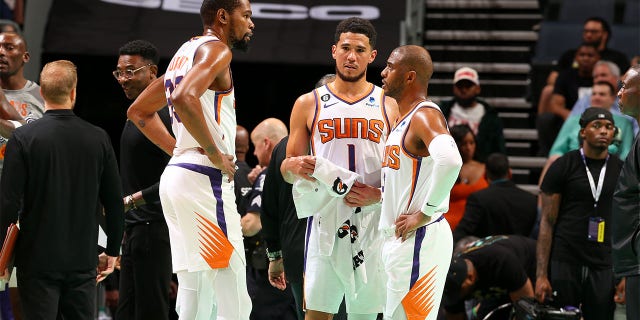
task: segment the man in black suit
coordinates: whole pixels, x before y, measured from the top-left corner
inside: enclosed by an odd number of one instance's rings
[[[536,197],[532,194],[517,187],[514,182],[510,180],[511,175],[507,156],[500,153],[493,153],[487,158],[486,169],[486,177],[490,184],[488,188],[473,193],[468,197],[465,212],[461,221],[453,233],[454,242],[466,236],[471,235],[482,238],[490,235],[507,234],[530,235],[537,217]]]
[[[122,189],[114,151],[107,132],[77,117],[72,111],[76,98],[77,73],[74,63],[62,60],[49,63],[44,67],[40,77],[41,92],[45,102],[45,112],[43,118],[17,129],[7,144],[0,197],[0,239],[4,239],[8,224],[20,219],[20,231],[15,250],[15,259],[20,297],[25,319],[93,319],[96,301],[96,283],[112,272],[119,252],[123,233],[123,210]],[[98,224],[96,211],[100,203],[104,206],[107,242],[104,258],[98,270]],[[0,278],[8,279],[8,270],[1,270]]]

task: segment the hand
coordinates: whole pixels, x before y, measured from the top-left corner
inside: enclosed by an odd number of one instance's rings
[[[115,266],[117,257],[109,256],[102,252],[99,256],[99,263],[97,269],[98,274],[96,278],[96,282],[98,283],[104,280],[110,274],[114,271]]]
[[[431,221],[431,217],[424,215],[421,211],[417,211],[409,214],[402,214],[396,219],[395,224],[396,227],[395,232],[396,238],[402,238],[403,242],[418,228],[426,224]]]
[[[551,297],[552,297],[552,288],[548,279],[546,276],[540,276],[536,279],[535,290],[535,296],[536,300],[540,303],[544,303],[546,298]]]
[[[344,198],[345,204],[350,207],[362,207],[366,206],[380,202],[381,198],[381,193],[380,189],[360,182],[356,181],[347,194]]]
[[[270,284],[274,287],[280,290],[286,290],[286,279],[284,271],[283,259],[281,258],[274,261],[270,261],[268,269],[268,275]]]
[[[312,181],[316,181],[311,175],[314,173],[316,160],[314,156],[309,156],[304,156],[292,157],[288,158],[284,163],[286,166],[286,171],[294,175],[307,180]]]
[[[118,305],[119,295],[119,291],[117,290],[106,290],[105,293],[105,303],[106,307],[113,308],[117,307]]]
[[[255,165],[257,166],[251,170],[247,175],[248,181],[252,184],[253,184],[258,176],[264,169],[265,168],[259,165]]]
[[[614,297],[614,302],[620,304],[625,304],[626,302],[626,278],[622,278],[622,279],[616,286],[616,291]]]
[[[233,156],[225,154],[220,154],[220,158],[216,159],[211,155],[207,155],[210,160],[216,168],[220,169],[228,178],[228,182],[233,181],[234,176],[237,169],[235,164],[233,161]]]

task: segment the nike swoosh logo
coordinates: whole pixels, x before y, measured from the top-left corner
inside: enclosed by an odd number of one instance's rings
[[[333,102],[335,103],[328,104],[324,104],[323,108],[327,108],[334,105],[338,103],[339,102]]]

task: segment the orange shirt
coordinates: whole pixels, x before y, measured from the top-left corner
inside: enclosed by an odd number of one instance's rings
[[[472,193],[488,187],[488,183],[484,177],[482,177],[473,184],[468,184],[460,182],[455,184],[451,190],[449,207],[449,211],[444,215],[450,226],[453,232],[461,220],[464,214],[467,200],[467,197]]]

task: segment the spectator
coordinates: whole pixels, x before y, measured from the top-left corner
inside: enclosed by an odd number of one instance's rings
[[[453,233],[454,243],[466,236],[472,235],[480,238],[492,235],[505,234],[513,234],[527,236],[531,235],[537,216],[536,197],[530,193],[517,187],[511,179],[511,172],[507,155],[495,153],[488,157],[486,165],[486,178],[489,183],[489,188],[472,193],[468,198],[463,218]]]
[[[578,64],[577,68],[564,69],[560,73],[554,87],[551,99],[549,112],[539,114],[536,122],[539,139],[539,152],[542,154],[547,154],[561,127],[566,118],[568,117],[572,107],[579,98],[586,95],[590,95],[590,90],[593,84],[593,68],[595,64],[599,59],[599,54],[594,45],[587,43],[583,43],[578,48],[575,55],[575,58]]]
[[[470,127],[465,124],[453,126],[450,130],[452,136],[457,146],[463,161],[459,176],[451,191],[449,205],[449,211],[445,214],[445,218],[448,222],[452,230],[456,229],[464,214],[468,196],[474,192],[484,189],[489,185],[485,177],[485,165],[473,159],[476,148],[476,139]]]
[[[15,131],[8,143],[6,155],[6,169],[2,173],[2,192],[0,196],[0,238],[4,239],[8,225],[19,219],[21,229],[15,250],[15,260],[22,311],[26,319],[53,319],[57,316],[72,319],[92,319],[94,314],[96,301],[96,280],[101,281],[112,272],[119,252],[123,231],[123,208],[121,182],[117,170],[117,161],[107,133],[75,116],[72,110],[76,100],[77,72],[74,64],[63,60],[49,63],[44,67],[40,76],[46,112],[43,119],[34,124],[22,127]],[[104,206],[107,238],[106,254],[99,265],[97,248],[98,230],[97,216],[94,212],[101,202]],[[2,270],[4,280],[8,279],[8,270]],[[96,266],[100,269],[97,275]]]
[[[611,258],[611,231],[610,227],[612,198],[615,185],[623,162],[616,156],[608,154],[608,146],[613,138],[615,125],[612,114],[606,109],[591,107],[584,112],[579,122],[581,127],[579,133],[582,140],[581,149],[568,152],[553,163],[544,177],[541,187],[542,211],[537,247],[537,258],[536,299],[540,302],[545,302],[547,298],[553,298],[552,304],[557,307],[575,306],[581,308],[585,320],[597,319],[604,320],[613,318],[614,304],[614,282]]]
[[[134,319],[169,319],[169,292],[172,275],[171,254],[168,231],[160,202],[159,191],[160,177],[169,160],[169,156],[145,137],[131,121],[127,121],[122,132],[120,142],[120,172],[123,185],[125,212],[125,233],[121,261],[117,319],[121,320]],[[135,100],[146,87],[157,78],[159,56],[154,45],[144,40],[134,40],[123,45],[119,50],[119,56],[116,69],[113,73],[128,99]],[[168,108],[164,107],[158,114],[167,131],[171,126]]]
[[[640,217],[638,213],[640,209],[640,142],[637,138],[632,146],[632,151],[626,159],[615,190],[613,199],[612,226],[613,266],[616,277],[625,277],[624,290],[618,292],[617,296],[621,296],[619,302],[626,300],[626,311],[627,319],[640,319],[640,261],[637,250],[639,239],[637,235],[640,229]],[[623,112],[640,120],[640,65],[635,65],[623,76],[622,87],[618,93],[620,107]]]
[[[489,312],[506,303],[516,301],[523,297],[534,297],[532,282],[535,277],[535,264],[536,244],[535,240],[523,236],[511,235],[495,235],[478,240],[470,244],[460,253],[454,255],[447,277],[444,295],[443,304],[447,320],[456,319],[465,319],[465,300],[476,299],[473,309],[477,319],[483,319]],[[501,319],[508,319],[504,315]]]
[[[607,45],[612,36],[611,28],[607,21],[599,17],[591,17],[585,20],[582,37],[582,42],[592,44],[596,46],[600,54],[600,58],[603,60],[611,61],[617,65],[620,70],[627,70],[629,67],[629,59],[625,54],[607,47]],[[542,114],[550,111],[551,97],[556,80],[560,71],[572,68],[578,68],[578,64],[575,60],[576,49],[572,49],[564,52],[559,59],[557,64],[553,71],[549,74],[546,85],[543,89],[540,95],[538,107],[538,114]]]
[[[246,212],[247,202],[247,197],[246,197],[252,188],[253,181],[250,181],[248,175],[252,170],[246,162],[246,155],[249,149],[249,133],[243,126],[237,125],[236,128],[235,149],[236,159],[237,157],[236,164],[238,168],[234,177],[234,187],[236,199],[235,198],[238,213],[243,214]]]
[[[618,87],[620,79],[620,69],[612,62],[604,60],[599,60],[594,66],[592,74],[594,84],[602,81],[610,83],[614,88]],[[570,114],[580,116],[591,104],[591,95],[585,95],[578,99],[572,108]],[[610,109],[611,112],[621,114],[616,98],[615,102]]]
[[[468,124],[477,138],[477,144],[476,153],[472,156],[479,161],[484,162],[489,154],[496,152],[506,153],[506,148],[503,133],[503,126],[496,110],[491,107],[488,103],[478,98],[481,91],[478,73],[473,69],[468,67],[464,67],[456,70],[453,81],[453,91],[454,99],[441,102],[441,109],[445,116],[450,127],[460,124]]]

